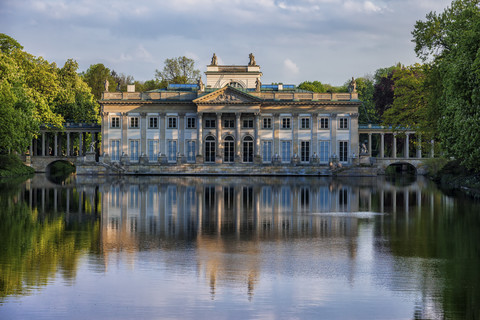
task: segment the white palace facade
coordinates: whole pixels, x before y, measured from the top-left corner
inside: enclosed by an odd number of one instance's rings
[[[200,79],[196,85],[170,85],[169,88],[137,93],[132,85],[127,92],[104,92],[101,100],[102,130],[101,161],[119,167],[141,165],[151,167],[224,167],[251,167],[326,166],[333,161],[349,165],[358,155],[359,146],[358,123],[358,109],[361,103],[353,85],[349,93],[315,93],[297,89],[292,85],[261,85],[262,73],[252,54],[248,65],[218,65],[215,54],[206,72],[206,86]]]

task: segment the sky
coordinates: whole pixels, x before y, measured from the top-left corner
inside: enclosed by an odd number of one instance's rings
[[[298,84],[304,81],[316,80],[334,85],[341,85],[349,79],[373,74],[377,69],[391,66],[399,62],[408,65],[421,61],[415,56],[411,33],[417,20],[425,20],[426,14],[432,11],[441,12],[450,5],[451,0],[242,0],[114,0],[0,0],[0,31],[16,39],[27,52],[63,66],[66,60],[71,58],[79,62],[79,71],[85,71],[90,65],[100,63],[117,72],[133,76],[135,80],[144,81],[154,78],[156,69],[163,69],[165,59],[184,56],[194,59],[196,67],[201,71],[205,83],[205,72],[214,52],[218,56],[219,64],[234,65],[246,65],[249,60],[248,55],[252,52],[263,73],[262,83],[282,82],[286,84]]]

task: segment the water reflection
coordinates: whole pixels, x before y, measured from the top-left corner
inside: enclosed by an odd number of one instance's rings
[[[279,316],[283,310],[282,299],[294,299],[296,303],[312,305],[301,313],[306,317],[325,312],[335,315],[346,300],[352,303],[352,318],[385,318],[390,307],[401,318],[478,318],[480,281],[476,270],[480,264],[477,232],[480,218],[472,213],[480,207],[474,202],[445,195],[424,179],[386,181],[380,178],[351,179],[304,178],[141,177],[97,179],[89,177],[80,177],[63,185],[53,184],[40,175],[23,185],[2,190],[0,201],[7,210],[0,214],[0,299],[13,295],[32,294],[30,290],[52,285],[52,280],[60,274],[71,286],[75,286],[80,259],[88,257],[90,271],[114,277],[110,271],[125,263],[131,266],[139,264],[146,269],[157,268],[151,260],[159,255],[164,276],[157,285],[140,286],[134,293],[156,291],[168,285],[168,280],[173,276],[176,290],[186,281],[190,299],[201,297],[206,292],[212,301],[225,299],[224,288],[239,287],[251,303],[262,301],[275,305]],[[92,296],[101,289],[104,296],[118,290],[114,285],[100,288],[94,282],[88,292]],[[193,308],[185,317],[199,316],[198,309]],[[266,286],[284,286],[279,290],[267,291]],[[259,313],[250,310],[245,317],[258,317]],[[307,288],[311,295],[303,295],[300,286]],[[298,297],[290,297],[289,290],[297,292]],[[127,282],[123,274],[116,282]],[[386,299],[393,291],[400,295]],[[233,300],[228,307],[240,306]],[[127,318],[134,314],[119,315]]]

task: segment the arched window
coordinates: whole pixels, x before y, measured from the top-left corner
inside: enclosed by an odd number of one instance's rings
[[[208,163],[213,163],[215,162],[216,148],[216,144],[215,137],[211,136],[207,136],[205,140],[205,162]]]
[[[235,142],[233,137],[232,136],[228,136],[224,138],[224,162],[229,163],[234,162],[235,146]]]
[[[243,140],[243,162],[250,163],[254,162],[253,161],[253,138],[250,136],[246,136]]]
[[[236,88],[244,88],[242,84],[238,82],[234,81],[231,82],[227,84],[230,86]]]

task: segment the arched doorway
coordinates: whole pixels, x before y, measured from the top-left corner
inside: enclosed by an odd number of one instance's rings
[[[228,136],[224,138],[224,162],[226,163],[230,163],[234,162],[235,148],[235,142],[233,137],[232,136]]]
[[[243,140],[243,162],[248,163],[252,163],[253,161],[253,138],[250,136],[246,136]]]
[[[205,140],[205,162],[208,163],[213,163],[215,162],[216,150],[216,144],[215,137],[211,136],[207,136]]]

